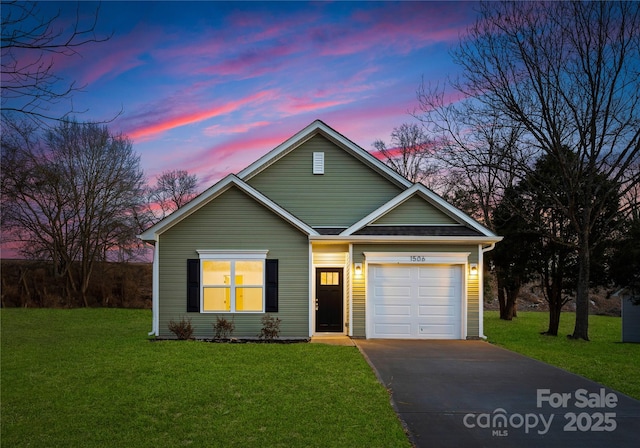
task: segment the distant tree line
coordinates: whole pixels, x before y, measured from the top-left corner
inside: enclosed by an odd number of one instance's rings
[[[90,305],[91,282],[97,269],[104,274],[104,262],[139,260],[146,253],[136,235],[188,202],[197,192],[197,177],[183,170],[172,170],[162,173],[153,184],[148,184],[131,141],[124,135],[112,132],[105,122],[79,121],[74,117],[80,112],[73,108],[72,96],[82,88],[73,81],[64,79],[56,72],[56,58],[78,55],[83,47],[108,40],[112,36],[98,34],[99,5],[87,16],[80,1],[76,5],[75,19],[68,23],[60,21],[61,11],[47,15],[37,2],[6,1],[2,3],[1,50],[1,169],[0,176],[2,242],[13,246],[23,258],[49,261],[56,289],[72,303],[77,300],[86,306]],[[26,278],[21,270],[18,285],[29,295]],[[45,286],[39,296],[48,296]]]
[[[40,129],[31,122],[5,119],[2,123],[2,172],[0,176],[2,199],[2,242],[17,244],[19,254],[25,258],[51,261],[54,276],[66,279],[67,295],[80,298],[85,306],[89,305],[87,294],[96,265],[101,262],[140,260],[146,250],[136,236],[142,231],[186,203],[196,194],[197,178],[182,170],[173,170],[162,173],[154,185],[148,186],[140,164],[140,157],[136,154],[130,141],[125,135],[111,133],[107,125],[88,122],[64,121],[51,128]]]
[[[417,122],[394,129],[389,147],[378,140],[373,147],[398,171],[437,190],[444,197],[505,238],[487,258],[497,277],[501,319],[512,319],[516,300],[523,284],[534,279],[540,283],[550,306],[549,335],[557,335],[561,307],[567,302],[569,292],[575,294],[576,320],[572,338],[588,340],[589,288],[597,284],[617,285],[640,296],[640,207],[640,33],[640,4],[636,2],[500,2],[481,2],[479,17],[451,53],[461,70],[461,77],[442,85],[422,84],[418,90],[418,107],[413,115]]]

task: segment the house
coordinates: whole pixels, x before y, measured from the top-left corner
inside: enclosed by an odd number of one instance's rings
[[[141,239],[155,246],[153,265],[153,335],[169,338],[168,322],[190,317],[196,337],[211,338],[216,315],[234,320],[236,337],[258,335],[265,312],[281,318],[280,337],[295,338],[330,333],[362,338],[465,339],[483,338],[483,255],[502,239],[422,185],[412,183],[341,134],[318,119],[236,175],[228,175],[186,205],[140,235]]]

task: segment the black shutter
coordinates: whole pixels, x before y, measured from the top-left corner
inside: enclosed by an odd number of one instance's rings
[[[200,259],[187,259],[187,312],[199,312],[200,310]]]
[[[266,274],[265,278],[266,288],[266,301],[265,312],[278,312],[278,259],[266,259]]]

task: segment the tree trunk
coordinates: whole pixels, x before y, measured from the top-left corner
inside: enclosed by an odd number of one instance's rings
[[[580,245],[578,252],[578,279],[576,295],[576,307],[574,332],[570,337],[574,339],[581,339],[589,341],[588,333],[589,315],[589,276],[590,254],[588,230],[586,230],[581,238]]]
[[[517,285],[506,283],[498,271],[497,276],[498,299],[500,308],[500,319],[505,320],[512,320],[513,317],[517,317],[516,305],[516,301],[521,288],[519,281]]]
[[[518,285],[518,287],[508,288],[506,290],[506,295],[507,297],[504,318],[502,315],[501,318],[507,320],[511,320],[515,317],[517,317],[516,304],[516,300],[519,294],[520,288]]]
[[[498,299],[499,305],[499,309],[500,319],[503,319],[505,314],[506,304],[505,288],[501,279],[500,273],[499,275],[498,273],[497,280]]]
[[[543,285],[545,292],[545,298],[549,306],[549,321],[548,330],[542,333],[545,335],[557,336],[558,334],[561,311],[564,302],[562,296],[562,291],[563,289],[560,271],[557,267],[554,267],[554,273],[550,277],[548,273],[543,276]],[[558,261],[560,265],[564,264],[564,256]]]
[[[559,297],[549,304],[549,323],[548,330],[542,334],[553,336],[557,336],[558,334],[561,313],[561,309],[563,305],[561,297]]]

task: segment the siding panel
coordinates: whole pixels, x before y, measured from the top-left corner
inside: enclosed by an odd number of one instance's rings
[[[264,170],[247,181],[250,185],[311,226],[349,226],[376,209],[400,193],[402,189],[369,167],[322,136],[316,135]],[[313,175],[313,152],[324,152],[324,175]]]
[[[456,221],[420,197],[418,196],[413,196],[372,223],[382,225],[425,225],[430,224],[437,225],[458,224]]]
[[[274,314],[281,319],[281,337],[308,337],[308,239],[306,235],[282,220],[270,211],[236,188],[231,188],[213,201],[167,231],[160,236],[160,286],[159,329],[161,337],[174,337],[167,329],[169,320],[178,320],[183,316],[192,319],[196,337],[212,338],[216,314],[186,313],[187,259],[198,258],[197,249],[236,249],[269,250],[266,258],[279,260],[279,312]],[[233,336],[257,336],[262,325],[260,321],[264,314],[236,314],[219,314],[228,319],[233,319],[236,327]]]

